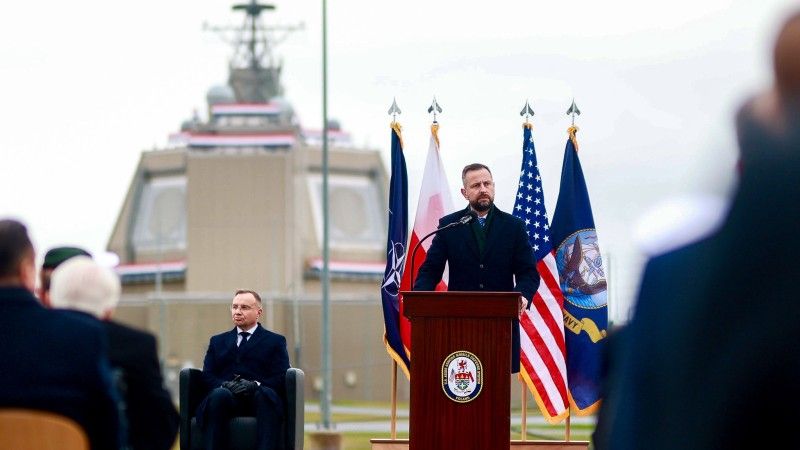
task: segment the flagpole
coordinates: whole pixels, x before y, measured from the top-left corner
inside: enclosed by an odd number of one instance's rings
[[[569,395],[566,368],[563,308],[561,288],[558,283],[559,277],[549,233],[549,221],[544,203],[543,188],[537,160],[532,131],[533,126],[530,120],[535,113],[527,100],[519,114],[525,119],[522,125],[522,157],[519,184],[512,214],[524,222],[541,282],[531,300],[531,310],[520,314],[520,336],[528,338],[529,343],[520,346],[520,381],[523,386],[523,410],[522,420],[525,440],[527,438],[527,387],[542,414],[548,422],[561,421],[569,411]]]
[[[322,318],[322,350],[322,374],[323,386],[321,400],[321,418],[322,428],[326,430],[332,430],[331,410],[332,396],[331,388],[332,382],[330,330],[330,303],[329,292],[330,284],[329,261],[329,204],[328,129],[327,80],[327,0],[322,0],[322,96],[323,118],[322,145],[322,196],[323,218],[323,237],[322,247],[323,265],[321,277],[322,305]]]
[[[391,439],[394,440],[396,439],[396,418],[397,396],[397,362],[393,360],[392,368],[391,399]]]
[[[392,360],[391,389],[391,421],[390,432],[391,440],[396,440],[397,400],[397,371],[398,365],[397,361],[393,356]],[[390,215],[389,234],[391,240],[393,235],[393,226],[394,222],[391,221],[391,212],[394,207],[395,189],[395,163],[395,145],[393,136],[392,145],[392,164],[391,187],[389,196],[390,210]],[[401,126],[396,120],[397,114],[401,114],[401,110],[396,103],[396,98],[393,102],[387,113],[392,115],[392,122],[390,126],[399,143],[399,148],[402,153],[402,138],[400,132]],[[402,224],[401,227],[403,233],[407,227],[405,223],[407,215],[406,206],[401,205],[402,211],[395,211],[395,214],[400,214]],[[402,180],[402,190],[407,189],[406,185],[406,180],[404,158],[401,156]],[[397,279],[397,301],[400,301],[401,280]],[[407,203],[407,194],[401,194],[403,203]],[[402,236],[402,241],[406,240],[405,236]],[[387,348],[391,345],[387,342]],[[389,261],[386,262],[388,267]]]
[[[518,376],[521,388],[522,404],[521,429],[521,441],[527,441],[527,394],[525,382],[521,376]],[[527,100],[520,114],[525,117],[524,127],[530,127],[529,119],[534,113]]]
[[[527,388],[522,378],[520,376],[519,379],[521,388],[522,404],[521,431],[521,440],[526,442],[527,438]]]
[[[569,137],[575,147],[577,152],[577,145],[575,133],[577,132],[577,128],[575,125],[575,116],[581,114],[575,103],[574,98],[570,107],[567,112],[567,115],[571,115],[572,125],[567,129]],[[565,424],[565,441],[569,442],[571,437],[571,410],[569,416],[567,416]]]
[[[566,417],[565,436],[565,441],[569,442],[570,440],[570,436],[571,414],[570,414]]]

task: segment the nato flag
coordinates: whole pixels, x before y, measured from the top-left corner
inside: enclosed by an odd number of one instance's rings
[[[405,261],[408,229],[407,170],[402,148],[401,129],[399,123],[393,122],[391,140],[391,172],[389,198],[387,252],[387,260],[381,290],[381,294],[385,328],[384,335],[384,342],[389,355],[394,359],[404,372],[408,373],[410,363],[402,342],[400,331],[399,292],[403,269]]]

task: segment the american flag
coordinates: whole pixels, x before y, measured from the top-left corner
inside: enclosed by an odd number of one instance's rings
[[[541,281],[530,308],[520,317],[520,375],[531,391],[544,417],[551,423],[560,422],[569,415],[569,405],[565,351],[565,340],[562,311],[564,300],[559,284],[558,273],[549,234],[549,222],[545,206],[541,178],[538,167],[530,124],[525,124],[523,135],[523,157],[518,188],[513,213],[525,222],[529,240],[533,249]]]

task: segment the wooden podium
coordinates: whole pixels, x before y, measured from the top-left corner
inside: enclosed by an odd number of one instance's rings
[[[413,358],[411,366],[409,450],[457,449],[508,449],[510,445],[510,383],[512,324],[518,313],[518,293],[456,292],[404,292],[404,315],[411,320]]]

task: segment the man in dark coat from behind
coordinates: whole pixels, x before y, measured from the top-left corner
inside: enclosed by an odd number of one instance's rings
[[[117,400],[113,388],[108,358],[105,334],[100,325],[55,311],[45,309],[33,295],[36,275],[34,250],[24,225],[14,220],[0,220],[0,343],[0,359],[3,365],[0,371],[0,407],[36,409],[63,415],[77,422],[86,432],[93,450],[117,449],[120,445]]]
[[[59,262],[52,274],[49,295],[49,301],[53,307],[65,309],[65,313],[79,314],[88,320],[98,323],[104,328],[109,344],[109,357],[112,367],[121,370],[121,381],[119,385],[124,403],[127,444],[134,450],[169,450],[174,444],[179,424],[179,417],[169,393],[164,387],[157,352],[156,339],[152,334],[112,321],[111,317],[118,303],[120,295],[120,281],[116,274],[85,256],[76,256],[63,263]]]

